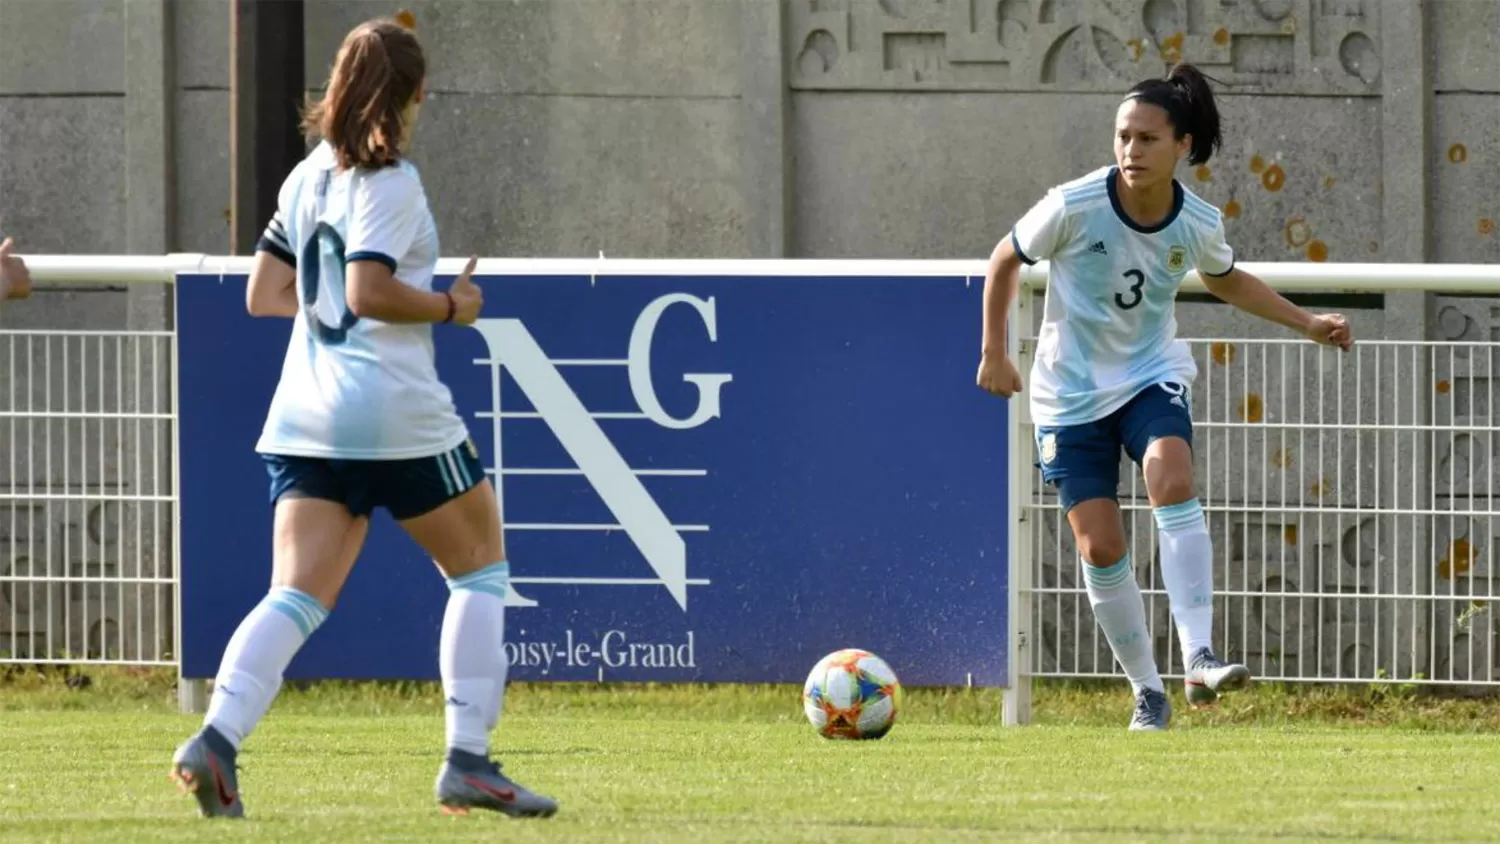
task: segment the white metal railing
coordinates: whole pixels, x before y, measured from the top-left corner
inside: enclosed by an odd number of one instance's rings
[[[175,433],[175,404],[170,383],[175,340],[172,331],[40,331],[0,329],[0,557],[0,662],[91,662],[172,665],[178,652],[173,597],[175,578],[171,555],[177,496],[170,459]]]
[[[1227,655],[1248,661],[1262,679],[1492,683],[1500,679],[1492,605],[1497,537],[1493,347],[1490,343],[1401,342],[1363,336],[1349,357],[1294,341],[1208,337],[1191,341],[1202,372],[1192,394],[1198,427],[1199,490],[1209,515],[1217,560],[1216,640]],[[8,331],[0,314],[0,517],[0,661],[65,659],[172,664],[178,651],[176,617],[175,342],[174,331]],[[1018,681],[1007,697],[1007,722],[1027,720],[1030,676],[1115,676],[1116,669],[1087,608],[1069,532],[1036,473],[1025,401],[1012,404],[1013,494],[1019,520],[1012,547],[1013,666]],[[482,259],[480,275],[965,276],[982,284],[984,261],[627,260],[603,259]],[[1291,292],[1500,292],[1500,273],[1484,265],[1243,264],[1279,290]],[[160,257],[25,256],[38,283],[172,283],[179,273],[244,274],[251,259],[190,254]],[[1132,552],[1140,564],[1161,664],[1170,673],[1181,667],[1156,567],[1154,530],[1139,477],[1121,472]],[[1046,263],[1025,269],[1016,325],[1034,327],[1035,293],[1046,284]],[[1021,370],[1027,369],[1030,329],[1012,331]],[[440,273],[457,273],[464,260],[444,259]],[[1184,289],[1202,290],[1201,280],[1190,273]]]

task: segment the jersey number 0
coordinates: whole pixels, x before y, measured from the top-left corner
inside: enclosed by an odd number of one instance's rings
[[[300,259],[303,307],[307,310],[306,319],[310,331],[317,341],[326,345],[339,345],[345,342],[348,330],[358,322],[359,317],[348,308],[345,290],[345,243],[334,227],[320,221],[305,246]],[[333,297],[343,311],[337,326],[326,325],[316,311],[320,286],[325,282],[325,270],[326,280],[332,287]]]

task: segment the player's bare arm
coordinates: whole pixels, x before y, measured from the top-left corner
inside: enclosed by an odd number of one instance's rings
[[[248,312],[255,317],[280,317],[291,318],[296,316],[298,309],[295,268],[270,252],[260,251],[256,255],[246,292],[246,303]]]
[[[1353,346],[1353,335],[1346,318],[1339,314],[1313,314],[1295,305],[1252,274],[1236,267],[1223,277],[1204,276],[1204,283],[1209,292],[1228,304],[1246,312],[1288,328],[1320,344],[1335,346],[1347,351]]]
[[[1015,251],[1008,235],[1001,239],[990,256],[983,297],[982,355],[976,379],[977,385],[988,392],[1007,398],[1022,390],[1020,375],[1008,354],[1006,329],[1009,309],[1018,289],[1021,260]]]
[[[392,323],[454,322],[461,325],[472,324],[477,318],[483,303],[482,291],[470,280],[478,259],[471,257],[463,272],[457,277],[447,293],[428,292],[415,289],[396,279],[388,267],[377,261],[362,260],[349,262],[347,298],[349,307],[357,316]]]

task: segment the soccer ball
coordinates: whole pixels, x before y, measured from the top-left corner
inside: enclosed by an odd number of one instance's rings
[[[878,739],[887,734],[894,725],[902,701],[902,688],[896,675],[886,662],[868,651],[857,649],[843,649],[827,655],[814,666],[806,681],[802,697],[805,715],[820,734],[829,739]]]

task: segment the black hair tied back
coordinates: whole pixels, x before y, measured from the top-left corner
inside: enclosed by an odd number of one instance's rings
[[[1178,138],[1190,133],[1192,140],[1188,161],[1195,165],[1206,163],[1222,144],[1220,118],[1208,78],[1196,67],[1188,63],[1177,63],[1164,78],[1145,80],[1132,88],[1128,96],[1160,107],[1167,111]]]

